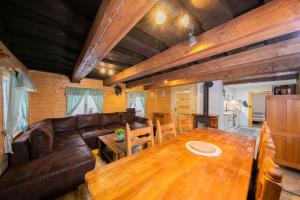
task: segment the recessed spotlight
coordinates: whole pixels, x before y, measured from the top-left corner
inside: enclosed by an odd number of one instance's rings
[[[108,71],[108,75],[111,76],[114,74],[114,70],[109,69],[111,70]]]
[[[168,82],[168,80],[164,80],[164,83],[167,84]]]
[[[106,72],[106,70],[103,66],[100,70],[101,75],[102,74],[105,74]]]
[[[166,17],[167,18],[165,13],[163,11],[159,10],[156,14],[155,21],[157,24],[162,24],[166,21]]]
[[[188,27],[189,23],[189,17],[186,13],[181,19],[180,21],[181,23],[184,27]]]

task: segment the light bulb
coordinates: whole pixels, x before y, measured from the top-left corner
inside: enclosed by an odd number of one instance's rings
[[[155,20],[157,24],[162,24],[166,21],[166,17],[167,18],[165,13],[161,11],[158,11],[156,14]]]
[[[186,27],[189,25],[189,19],[188,15],[185,14],[182,18],[181,21],[180,21],[183,26]]]
[[[101,75],[102,74],[105,74],[106,72],[106,70],[103,66],[100,70]]]
[[[110,69],[108,72],[108,75],[111,76],[114,74],[114,71]]]

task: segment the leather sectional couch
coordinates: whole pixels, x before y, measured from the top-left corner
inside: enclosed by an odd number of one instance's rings
[[[97,137],[101,135],[109,134],[114,132],[116,128],[124,127],[126,123],[129,123],[132,129],[144,127],[147,125],[147,119],[135,116],[135,113],[130,111],[119,113],[110,113],[79,115],[70,117],[47,119],[31,125],[30,129],[22,134],[14,140],[13,147],[14,154],[9,155],[9,168],[0,179],[0,200],[13,199],[13,200],[22,199],[50,199],[76,187],[84,182],[84,174],[95,168],[95,160],[91,152],[91,149],[97,148]]]

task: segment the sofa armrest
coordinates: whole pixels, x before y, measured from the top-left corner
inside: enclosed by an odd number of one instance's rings
[[[14,166],[16,165],[24,162],[30,160],[29,151],[29,141],[27,140],[25,141],[16,141],[12,144],[13,154],[10,154],[9,157],[9,162],[10,166]]]
[[[135,116],[135,121],[140,123],[147,124],[148,124],[148,119],[143,117]]]

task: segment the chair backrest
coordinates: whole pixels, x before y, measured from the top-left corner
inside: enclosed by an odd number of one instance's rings
[[[275,156],[275,146],[270,134],[269,128],[267,126],[263,134],[262,141],[260,143],[257,160],[257,168],[259,169],[262,164],[263,163],[265,158],[269,157],[274,160]]]
[[[263,172],[262,176],[258,177],[256,184],[255,200],[279,200],[281,192],[282,186],[281,181],[282,183],[282,173],[279,168],[279,166],[274,163],[271,158],[268,158],[264,160],[263,168]]]
[[[157,131],[158,143],[162,143],[164,141],[162,140],[169,139],[170,137],[170,136],[175,138],[177,134],[176,131],[176,129],[174,123],[171,123],[173,122],[167,124],[161,125],[159,120],[157,120]]]
[[[147,147],[155,145],[154,144],[153,125],[151,120],[149,120],[149,127],[142,128],[134,130],[131,130],[128,123],[126,125],[126,137],[127,151],[127,155],[132,155],[132,148],[135,147],[145,144],[147,144]]]
[[[268,126],[267,127],[267,123],[265,120],[262,124],[261,130],[260,133],[259,141],[259,145],[258,152],[262,146],[263,138],[266,133]]]
[[[181,117],[178,116],[177,119],[179,134],[182,134],[192,130],[193,129],[193,125],[192,118],[191,116]]]

